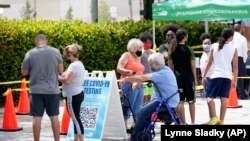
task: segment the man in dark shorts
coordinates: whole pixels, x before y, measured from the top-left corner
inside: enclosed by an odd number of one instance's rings
[[[195,99],[194,86],[197,85],[196,70],[195,62],[195,58],[193,50],[189,47],[185,45],[188,39],[188,35],[186,31],[184,30],[179,29],[176,34],[176,43],[171,43],[175,41],[173,40],[172,40],[170,45],[169,52],[168,64],[170,68],[174,71],[177,81],[178,87],[183,89],[183,93],[180,94],[180,102],[178,106],[178,111],[181,117],[183,124],[186,124],[184,102],[188,102],[189,104],[190,114],[191,120],[191,124],[195,124]]]
[[[39,141],[40,139],[41,122],[45,109],[47,114],[50,118],[55,141],[60,141],[60,126],[58,117],[59,113],[59,100],[60,96],[59,95],[60,91],[59,89],[58,74],[63,73],[63,62],[62,57],[58,49],[56,49],[47,45],[47,38],[45,34],[39,33],[36,37],[36,47],[28,51],[26,54],[22,64],[22,70],[21,72],[23,76],[30,75],[30,102],[31,108],[30,115],[33,116],[33,131],[34,141]]]

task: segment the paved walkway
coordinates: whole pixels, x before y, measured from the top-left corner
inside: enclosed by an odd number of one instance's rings
[[[23,130],[15,132],[0,132],[0,141],[33,141],[32,124],[32,117],[31,117],[27,115],[17,115],[18,122],[20,127],[23,127]],[[225,122],[225,124],[250,124],[250,100],[239,100],[239,105],[241,105],[244,107],[240,108],[228,108],[227,111]],[[208,111],[205,99],[200,97],[201,98],[197,98],[196,107],[196,123],[199,124],[206,122],[209,118],[208,117]],[[50,121],[47,115],[45,115],[42,121],[41,140],[42,141],[53,141],[53,135],[50,123]],[[153,140],[157,141],[160,140],[160,126],[156,127],[156,132],[158,133],[155,139]],[[2,127],[3,113],[4,108],[0,108],[0,127]],[[185,105],[186,109],[186,113],[187,123],[190,123],[190,118],[188,109],[188,105]],[[220,104],[219,98],[215,100],[216,103],[217,113],[219,112],[219,108]],[[61,102],[60,111],[60,123],[61,123],[63,111],[63,105]],[[66,137],[67,136],[61,135],[61,141],[68,141]]]

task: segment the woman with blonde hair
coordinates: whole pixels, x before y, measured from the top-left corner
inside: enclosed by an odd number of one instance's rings
[[[80,111],[81,103],[83,102],[84,98],[83,88],[82,86],[84,79],[85,72],[85,68],[83,64],[79,59],[80,52],[82,48],[78,45],[77,44],[73,44],[64,48],[64,54],[67,58],[67,60],[70,64],[66,71],[60,76],[59,77],[59,81],[62,82],[62,88],[63,86],[62,93],[65,98],[66,98],[67,108],[67,109],[72,120],[74,124],[74,131],[75,135],[74,137],[74,141],[83,141],[84,128],[83,127],[80,117]]]
[[[138,39],[130,39],[127,45],[127,52],[123,53],[118,62],[117,69],[117,70],[121,75],[121,79],[125,78],[134,74],[141,75],[144,73],[144,66],[141,64],[140,59],[141,54],[142,56],[143,42]],[[131,107],[135,114],[134,116],[136,117],[136,115],[139,109],[143,102],[143,91],[142,84],[137,82],[132,83],[128,82],[121,84],[122,89],[128,99],[131,105]],[[131,111],[128,107],[123,106],[123,111],[125,122],[125,123],[126,129],[127,127],[127,120],[129,119]],[[127,131],[129,133],[131,133],[131,130],[127,129]]]

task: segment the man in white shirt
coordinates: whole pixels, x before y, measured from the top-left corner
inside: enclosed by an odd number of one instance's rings
[[[241,23],[241,26],[242,34],[245,38],[246,37],[248,44],[249,49],[250,47],[250,19],[243,19]]]
[[[234,33],[233,42],[232,40],[233,45],[237,48],[238,54],[238,76],[245,76],[246,74],[246,65],[245,65],[248,55],[247,56],[248,50],[247,41],[245,37],[240,33],[242,33],[241,28],[242,27],[238,24],[235,24],[234,27]],[[239,99],[248,99],[248,97],[244,89],[244,79],[238,79],[237,84],[237,92]]]
[[[248,48],[250,48],[250,19],[243,19],[241,23],[241,28],[242,34],[247,40],[248,44]],[[249,95],[250,84],[250,80],[249,79],[245,79],[244,82],[246,93]],[[246,75],[249,76],[250,74],[250,67],[249,69],[250,63],[250,57],[248,57],[247,61],[246,61],[245,65],[246,63]],[[249,53],[250,53],[249,51],[248,53],[248,56],[250,55]]]

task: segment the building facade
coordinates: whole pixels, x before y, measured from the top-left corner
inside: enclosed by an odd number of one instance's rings
[[[80,19],[86,22],[91,22],[91,0],[29,0],[30,3],[32,7],[36,12],[36,19],[57,20],[64,19],[67,12],[70,6],[71,6],[73,10],[72,12],[74,19]],[[142,10],[142,1],[144,0],[103,0],[111,8],[112,14],[117,17],[115,17],[117,21],[123,20],[126,19],[131,19],[137,20],[141,18],[140,13],[141,8]],[[25,5],[27,0],[0,0],[0,4],[10,4],[10,8],[5,8],[0,10],[1,17],[6,17],[11,19],[15,18],[17,19],[21,19],[21,9],[26,6]]]

